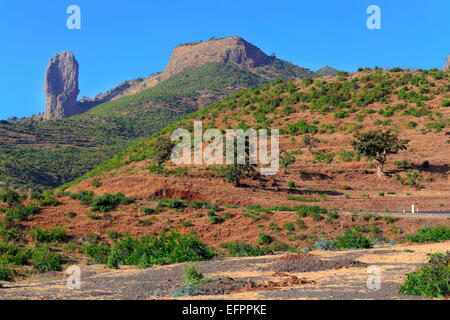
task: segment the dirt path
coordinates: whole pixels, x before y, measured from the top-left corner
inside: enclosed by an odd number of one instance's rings
[[[252,258],[235,258],[197,263],[198,267],[204,271],[205,277],[213,279],[213,282],[203,285],[206,295],[183,297],[189,299],[425,299],[421,297],[398,295],[397,286],[404,280],[405,274],[414,270],[427,261],[427,253],[450,251],[450,241],[442,243],[386,246],[368,250],[326,252],[318,251],[298,256],[277,255]],[[107,269],[103,266],[81,266],[81,290],[71,290],[65,284],[62,273],[48,273],[22,282],[12,283],[4,283],[0,291],[0,299],[174,299],[168,294],[184,283],[182,264],[140,270],[132,267],[123,267],[119,270]],[[381,290],[368,290],[366,283],[368,277],[367,268],[371,265],[375,265],[380,269]]]

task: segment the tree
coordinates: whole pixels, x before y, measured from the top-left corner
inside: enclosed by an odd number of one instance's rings
[[[293,152],[289,152],[285,150],[283,150],[279,153],[281,154],[280,163],[281,166],[286,172],[288,165],[295,163],[296,160],[293,154]]]
[[[234,147],[234,163],[223,168],[222,171],[223,176],[226,181],[232,183],[237,187],[241,185],[240,183],[242,179],[249,177],[255,178],[258,175],[255,169],[257,165],[253,164],[250,164],[250,147],[248,138],[246,138],[245,143],[245,164],[237,164],[237,144],[235,140]]]
[[[379,177],[384,176],[383,167],[387,160],[387,156],[390,154],[395,154],[401,150],[406,150],[409,140],[399,140],[398,135],[390,132],[389,130],[385,132],[378,130],[373,130],[366,133],[357,133],[355,136],[356,140],[352,141],[352,145],[355,151],[359,154],[377,162],[377,176]]]
[[[156,142],[153,147],[153,151],[152,158],[155,164],[159,166],[166,162],[170,158],[172,150],[176,144],[166,137],[160,137]]]
[[[320,140],[310,135],[305,135],[303,138],[303,142],[305,146],[306,146],[308,150],[308,154],[312,154],[311,153],[312,148],[316,146],[320,141]]]

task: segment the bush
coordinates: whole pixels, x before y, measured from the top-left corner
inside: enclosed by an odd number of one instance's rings
[[[100,187],[102,185],[100,181],[97,179],[93,180],[93,181],[91,185],[96,188]]]
[[[306,226],[303,220],[301,219],[297,219],[296,221],[296,225],[301,229],[305,229],[306,227]]]
[[[271,236],[264,233],[259,233],[258,236],[258,244],[262,245],[266,245],[270,244],[273,240],[273,238]]]
[[[327,215],[328,217],[334,219],[338,219],[339,217],[338,213],[335,211],[330,211],[332,212],[328,212]]]
[[[32,237],[35,241],[42,242],[64,242],[68,240],[68,237],[65,230],[61,228],[53,228],[49,230],[38,228],[40,227],[35,227],[31,232]]]
[[[338,237],[336,245],[337,248],[342,249],[363,249],[372,248],[373,244],[369,239],[353,230],[349,229],[347,229],[344,235],[340,237]]]
[[[51,271],[62,271],[62,265],[65,261],[65,258],[59,254],[55,252],[51,252],[48,246],[44,245],[35,249],[32,254],[33,264],[34,268],[41,273]]]
[[[207,215],[212,225],[213,224],[217,224],[223,222],[223,218],[215,214],[214,211],[209,211],[208,210]]]
[[[92,191],[81,191],[73,195],[72,193],[70,196],[73,200],[74,199],[80,200],[80,204],[84,205],[88,205],[90,206],[94,198],[94,192]]]
[[[76,215],[76,213],[72,211],[68,211],[67,214],[69,217],[70,218],[74,218]]]
[[[57,198],[54,194],[52,190],[46,190],[42,195],[42,196],[38,201],[37,199],[37,204],[40,206],[56,206],[60,204],[59,200]]]
[[[110,239],[114,240],[118,239],[122,237],[122,234],[117,231],[113,230],[109,230],[108,232],[107,230],[107,235]]]
[[[15,191],[11,190],[7,190],[6,192],[0,192],[0,201],[7,203],[10,205],[13,205],[19,203],[21,200],[21,198],[19,194]]]
[[[207,282],[211,282],[211,279],[205,279],[203,273],[203,271],[199,270],[197,270],[197,266],[194,264],[188,264],[190,265],[186,265],[182,268],[185,278],[185,285],[190,286],[197,286]]]
[[[114,245],[110,247],[104,244],[91,245],[84,248],[84,252],[88,255],[101,263],[106,263],[108,267],[116,268],[120,265],[141,265],[150,266],[155,264],[160,265],[193,261],[211,260],[214,256],[214,251],[200,241],[194,233],[187,235],[176,231],[172,231],[157,235],[149,235],[134,239],[127,233],[123,239],[114,241]]]
[[[234,242],[230,243],[224,243],[219,245],[219,247],[225,249],[230,256],[235,257],[239,257],[260,256],[266,254],[266,251],[258,247],[254,247],[251,245],[247,243],[243,242]]]
[[[161,199],[158,201],[158,205],[162,207],[165,207],[173,209],[181,209],[186,207],[186,201],[175,198],[173,199]]]
[[[321,214],[317,213],[314,213],[312,216],[313,221],[317,221],[316,222],[323,220],[324,218]]]
[[[11,270],[2,264],[0,264],[0,281],[12,281],[12,274]]]
[[[415,235],[408,235],[406,238],[411,241],[414,242],[420,243],[425,242],[438,242],[448,240],[450,240],[450,228],[446,226],[439,226],[434,228],[428,227],[419,228]]]
[[[39,212],[39,208],[35,207],[31,205],[25,206],[21,204],[17,205],[12,209],[5,212],[6,217],[17,221],[23,221],[30,220],[33,218],[33,214]]]
[[[295,230],[294,224],[291,222],[287,222],[289,223],[284,223],[283,226],[286,230],[291,231]]]
[[[85,254],[93,259],[93,263],[98,264],[106,264],[108,259],[108,256],[110,252],[110,245],[103,243],[99,244],[95,244],[87,245],[82,247],[82,250]]]
[[[310,206],[302,205],[298,207],[296,207],[296,209],[297,215],[300,217],[312,216],[315,214],[325,214],[327,213],[327,209],[316,206]]]
[[[91,211],[109,212],[116,208],[119,204],[125,204],[123,205],[129,204],[135,201],[135,198],[131,198],[125,197],[122,193],[110,194],[107,193],[102,196],[96,198],[92,201],[91,206]]]
[[[327,240],[322,238],[318,240],[317,240],[314,245],[316,249],[321,250],[325,250],[329,251],[337,249],[336,248],[336,241],[331,240]]]
[[[31,249],[27,247],[24,247],[9,243],[0,240],[0,264],[4,263],[7,264],[12,263],[18,266],[21,266],[27,263],[31,255]]]
[[[193,200],[189,202],[188,206],[189,208],[200,209],[206,207],[207,203],[203,201],[199,200]]]
[[[398,287],[398,292],[402,294],[413,295],[419,295],[431,297],[437,297],[442,299],[450,293],[450,251],[445,254],[441,253],[429,254],[429,259],[428,264],[417,271],[407,274],[407,278],[405,282]]]

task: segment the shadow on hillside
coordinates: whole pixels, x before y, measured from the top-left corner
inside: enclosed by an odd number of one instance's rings
[[[274,185],[274,181],[269,179],[263,179],[259,178],[259,185],[252,185],[245,183],[241,183],[240,188],[253,188],[256,190],[272,191],[281,192],[285,192],[291,195],[309,195],[307,196],[316,195],[324,195],[335,196],[342,195],[344,194],[335,190],[321,190],[317,189],[309,190],[304,190],[281,187],[278,183],[278,179]],[[302,186],[297,186],[300,188]]]
[[[301,171],[300,174],[301,179],[306,180],[314,180],[312,179],[326,180],[331,179],[331,177],[325,174],[317,172],[309,172]]]
[[[422,165],[416,165],[412,164],[412,165],[401,166],[400,168],[392,170],[387,171],[386,173],[390,174],[394,174],[407,171],[408,170],[416,170],[426,172],[440,173],[446,176],[447,175],[450,168],[448,164],[442,165],[434,165],[430,164],[427,168]]]

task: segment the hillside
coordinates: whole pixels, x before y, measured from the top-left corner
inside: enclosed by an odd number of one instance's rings
[[[212,38],[207,41],[191,42],[178,45],[173,51],[169,62],[163,71],[153,74],[146,78],[142,78],[126,81],[106,93],[100,94],[93,98],[83,98],[80,102],[83,108],[87,109],[104,102],[117,99],[124,96],[132,95],[154,86],[181,72],[197,68],[205,64],[218,64],[230,63],[243,68],[269,81],[278,78],[285,80],[301,79],[307,77],[317,77],[337,74],[337,70],[328,66],[323,67],[315,72],[306,68],[300,67],[272,56],[267,55],[254,45],[239,37],[228,37],[219,39]]]
[[[205,226],[204,218],[196,217],[196,210],[191,210],[176,219],[170,218],[173,212],[165,213],[146,228],[139,224],[136,216],[119,214],[114,218],[117,224],[129,226],[127,230],[133,234],[144,234],[150,231],[159,232],[168,226],[162,216],[169,218],[171,227],[188,220],[204,240],[215,244],[240,238],[245,230],[245,241],[253,243],[261,230],[256,227],[262,223],[266,228],[273,223],[279,228],[295,216],[295,210],[288,209],[305,204],[350,212],[369,211],[409,211],[412,203],[422,211],[449,211],[450,186],[448,182],[448,137],[444,134],[450,120],[448,104],[450,86],[447,75],[440,71],[385,71],[378,69],[320,79],[295,82],[273,82],[262,87],[245,90],[187,116],[156,134],[125,150],[91,172],[62,188],[73,193],[91,189],[96,194],[121,192],[128,196],[135,196],[142,202],[168,198],[204,201],[231,208],[227,210],[235,217],[225,229],[220,225]],[[281,157],[291,156],[296,160],[281,169],[275,177],[247,178],[239,188],[223,179],[221,166],[176,166],[169,164],[164,168],[152,167],[153,147],[157,139],[180,127],[191,129],[193,120],[203,120],[203,128],[280,128],[280,148],[286,151]],[[408,149],[390,157],[385,167],[387,176],[379,179],[375,174],[375,165],[364,158],[359,158],[350,145],[356,132],[364,132],[373,129],[391,130],[410,140]],[[308,230],[320,230],[333,237],[354,221],[348,217],[336,228],[326,224],[326,219],[316,222],[317,227]],[[82,229],[72,231],[82,233],[88,230],[104,233],[109,224],[105,221],[104,229],[94,222],[84,221]],[[320,141],[309,155],[302,140],[307,132]],[[87,215],[89,211],[68,199],[66,210],[72,209]],[[400,227],[399,236],[406,230],[419,228],[420,223],[411,222]],[[292,213],[269,213],[273,207],[285,208]],[[269,231],[286,242],[290,234]],[[52,210],[51,221],[58,220],[57,210]],[[389,224],[379,230],[389,231]]]
[[[156,270],[169,270],[152,266],[219,258],[262,256],[251,275],[243,272],[252,262],[239,259],[214,260],[201,265],[210,266],[209,272],[221,272],[220,266],[230,266],[227,270],[234,273],[231,280],[213,277],[213,283],[200,287],[207,291],[231,287],[224,292],[249,289],[242,279],[252,277],[251,290],[261,290],[269,285],[294,288],[298,285],[331,286],[342,283],[334,275],[366,274],[365,262],[386,261],[386,252],[395,260],[383,265],[396,270],[394,283],[385,291],[367,297],[398,297],[398,285],[407,272],[424,262],[425,254],[445,248],[450,240],[448,158],[448,137],[450,88],[449,75],[437,70],[404,71],[397,68],[390,71],[368,69],[350,74],[342,72],[337,76],[286,82],[280,80],[241,91],[184,117],[151,136],[124,150],[94,170],[52,192],[36,193],[20,196],[11,192],[0,194],[0,238],[4,254],[0,263],[0,277],[17,280],[46,271],[59,271],[70,263],[83,266],[98,264],[119,270],[102,289],[106,295],[129,270],[137,279]],[[224,168],[219,165],[175,165],[169,161],[157,166],[159,143],[175,129],[181,127],[193,131],[192,122],[202,120],[204,128],[279,128],[283,165],[275,177],[252,176],[241,180],[238,186],[224,180]],[[390,156],[384,168],[387,175],[378,179],[374,163],[354,153],[351,144],[355,133],[373,129],[390,129],[409,141],[408,149]],[[307,133],[319,140],[309,154],[303,140]],[[176,285],[163,280],[160,286],[166,296],[174,291]],[[10,287],[20,291],[21,284],[7,284],[5,295],[11,295]],[[294,252],[281,258],[264,256],[281,252]],[[333,278],[326,280],[318,271],[333,272]],[[123,295],[142,294],[137,287]],[[110,114],[115,118],[114,112],[99,109],[90,111]],[[176,275],[171,276],[180,285],[179,264]],[[315,290],[304,297],[317,297],[321,293]],[[408,213],[412,203],[421,212]],[[348,249],[371,249],[356,254]],[[59,290],[52,286],[46,294]],[[345,297],[352,297],[355,291],[349,291]],[[33,290],[23,293],[33,297]],[[302,277],[308,273],[308,282]]]
[[[1,121],[0,126],[0,187],[6,188],[39,189],[52,188],[71,181],[97,166],[123,149],[156,132],[185,115],[202,108],[243,88],[259,86],[277,78],[296,79],[316,75],[311,71],[266,55],[250,44],[239,38],[226,38],[221,40],[208,41],[200,45],[182,46],[174,49],[171,60],[163,73],[156,75],[160,79],[149,84],[144,80],[127,82],[105,95],[101,95],[93,99],[83,99],[81,103],[88,112],[59,121],[42,121],[34,119],[16,122]],[[198,52],[194,62],[190,62],[180,50],[185,47],[190,47],[190,54]],[[250,61],[264,56],[264,64],[255,64]],[[224,55],[230,58],[216,59]]]

